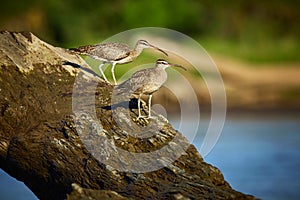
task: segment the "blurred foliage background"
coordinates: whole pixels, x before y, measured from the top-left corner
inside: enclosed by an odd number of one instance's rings
[[[168,1],[144,0],[145,1],[124,0],[99,1],[89,0],[82,1],[78,0],[49,0],[45,1],[31,0],[24,0],[20,1],[6,1],[1,3],[0,12],[0,30],[30,31],[51,44],[63,47],[70,47],[97,42],[119,32],[133,28],[149,26],[154,26],[174,29],[190,36],[199,41],[207,50],[218,53],[253,62],[287,62],[300,60],[300,2],[296,0],[275,0],[271,1],[265,0],[256,0],[250,1],[244,0],[226,1],[216,0],[206,1],[192,0],[182,1],[178,0]]]

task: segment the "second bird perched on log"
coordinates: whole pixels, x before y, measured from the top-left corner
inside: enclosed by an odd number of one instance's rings
[[[165,82],[167,79],[167,75],[166,71],[165,71],[167,67],[179,67],[185,70],[187,69],[185,68],[180,65],[168,63],[168,62],[162,59],[158,59],[156,62],[156,66],[153,68],[149,68],[138,71],[133,74],[129,79],[118,86],[116,87],[113,95],[121,95],[125,97],[132,96],[130,95],[135,94],[139,95],[138,100],[138,115],[137,119],[142,118],[151,118],[151,102],[152,94],[161,88],[161,87]],[[148,116],[143,116],[141,115],[140,104],[141,98],[143,94],[148,95],[149,95],[148,105],[149,107],[149,111]]]
[[[100,60],[103,62],[99,65],[99,69],[103,77],[106,81],[108,81],[102,69],[102,67],[105,63],[109,63],[113,65],[112,66],[111,71],[115,86],[116,84],[117,86],[117,82],[115,77],[114,70],[116,64],[122,64],[131,62],[137,58],[141,53],[144,48],[152,48],[157,50],[160,51],[166,55],[168,55],[166,52],[161,49],[157,47],[152,45],[145,40],[138,40],[133,50],[125,44],[119,43],[104,43],[93,45],[81,46],[77,48],[72,48],[68,50],[84,55],[86,55],[98,60]]]

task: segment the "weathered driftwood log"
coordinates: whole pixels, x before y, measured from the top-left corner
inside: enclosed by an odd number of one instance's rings
[[[67,50],[54,47],[40,40],[32,34],[27,32],[9,32],[5,31],[0,34],[0,167],[12,176],[23,182],[41,199],[80,199],[90,197],[94,198],[137,199],[235,199],[253,199],[254,197],[233,190],[217,168],[205,163],[193,145],[189,145],[186,139],[169,125],[167,121],[162,116],[156,119],[136,121],[137,111],[135,98],[128,103],[113,100],[113,86],[101,80],[79,56],[71,55]]]

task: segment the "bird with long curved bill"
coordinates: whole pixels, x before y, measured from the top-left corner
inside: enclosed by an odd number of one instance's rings
[[[137,58],[145,48],[151,48],[159,51],[168,56],[166,52],[159,48],[149,43],[145,40],[138,40],[133,50],[128,46],[126,44],[118,43],[112,42],[114,43],[104,43],[92,45],[81,46],[77,48],[73,48],[69,49],[72,53],[73,52],[83,55],[86,55],[97,60],[101,60],[103,62],[99,65],[99,69],[101,74],[105,81],[108,81],[102,69],[103,65],[107,63],[113,64],[112,65],[111,71],[115,86],[117,83],[115,76],[114,71],[116,64],[123,64],[131,62]]]
[[[169,63],[162,59],[158,59],[156,63],[155,67],[151,68],[143,69],[134,73],[131,77],[120,85],[116,86],[115,90],[114,95],[122,95],[126,98],[134,94],[138,95],[138,115],[137,119],[144,118],[148,119],[152,118],[151,111],[151,104],[152,94],[160,89],[167,79],[166,68],[171,67],[178,67],[187,70],[183,66],[175,64]],[[140,102],[141,104],[141,98],[143,94],[149,95],[148,104],[149,109],[148,116],[143,116],[141,113]]]

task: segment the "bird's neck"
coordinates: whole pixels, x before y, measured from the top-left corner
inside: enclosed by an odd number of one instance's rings
[[[168,66],[167,66],[158,66],[157,69],[165,71],[167,67],[168,69]]]
[[[140,55],[144,48],[138,45],[137,45],[132,52],[132,54],[136,57]]]
[[[167,67],[157,66],[155,69],[155,71],[159,74],[163,75],[163,73],[165,77],[167,73],[166,70]]]
[[[157,75],[156,78],[159,79],[163,84],[167,79],[167,73],[165,69],[167,68],[165,67],[156,67],[156,71],[155,69]]]

